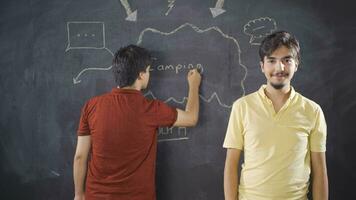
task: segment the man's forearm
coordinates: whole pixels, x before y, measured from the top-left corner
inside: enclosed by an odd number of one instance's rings
[[[235,167],[226,167],[224,171],[224,186],[225,200],[237,200],[238,198],[238,173],[236,169],[236,165]]]
[[[237,149],[233,149],[229,148],[230,149],[227,149],[225,165],[224,174],[224,190],[225,200],[238,200],[238,185],[239,187],[238,180],[239,162],[240,158],[241,150]]]
[[[312,184],[313,200],[327,200],[328,198],[328,180],[326,163],[325,152],[311,152],[312,175]]]
[[[198,119],[199,111],[199,87],[197,86],[192,86],[190,87],[189,88],[188,99],[185,110],[187,112],[191,115],[192,119],[195,125]]]
[[[238,162],[233,160],[227,159],[225,164],[224,175],[224,188],[225,200],[238,200],[238,185],[239,187],[238,180]]]
[[[74,161],[74,167],[73,171],[74,181],[75,191],[75,195],[84,195],[84,187],[85,183],[84,183],[87,171],[87,161],[82,158],[75,158]]]
[[[326,174],[325,173],[321,173],[319,174],[313,174],[313,181],[312,186],[313,200],[328,200],[328,179]]]

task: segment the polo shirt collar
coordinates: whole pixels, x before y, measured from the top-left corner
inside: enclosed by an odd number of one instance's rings
[[[117,88],[113,88],[112,91],[112,93],[121,94],[142,94],[141,91],[133,89],[125,89]]]
[[[263,84],[258,91],[259,95],[265,100],[269,102],[271,101],[267,96],[265,93],[265,90],[267,86],[266,84]],[[289,101],[294,98],[294,97],[296,94],[296,93],[293,87],[291,85],[291,92],[289,97],[287,101]]]

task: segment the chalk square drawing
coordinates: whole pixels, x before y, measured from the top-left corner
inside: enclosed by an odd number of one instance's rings
[[[87,22],[77,21],[75,22],[67,22],[68,44],[66,51],[70,50],[71,49],[104,49],[105,47],[105,27],[103,22]]]

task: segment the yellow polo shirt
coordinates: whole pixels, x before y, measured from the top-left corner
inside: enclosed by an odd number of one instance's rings
[[[280,110],[276,113],[271,101],[265,94],[264,90],[267,85],[262,85],[258,91],[243,97],[235,101],[232,108],[226,135],[223,147],[243,150],[244,154],[244,160],[241,171],[239,189],[239,200],[302,200],[307,199],[310,171],[311,173],[310,152],[325,152],[326,148],[326,124],[323,113],[319,105],[297,93],[292,87],[289,98]]]

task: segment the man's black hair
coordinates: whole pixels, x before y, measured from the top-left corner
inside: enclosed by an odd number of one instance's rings
[[[148,66],[152,65],[153,59],[149,51],[144,48],[134,45],[130,45],[121,48],[114,54],[113,64],[112,62],[114,76],[116,84],[121,88],[128,86],[132,86],[138,77],[140,72],[145,72]]]
[[[294,59],[296,59],[296,60],[299,65],[300,61],[300,49],[299,42],[296,38],[296,37],[289,33],[285,31],[277,31],[265,37],[261,43],[259,50],[260,61],[263,62],[265,56],[269,56],[277,49],[282,46],[284,46],[291,50],[292,50]]]

